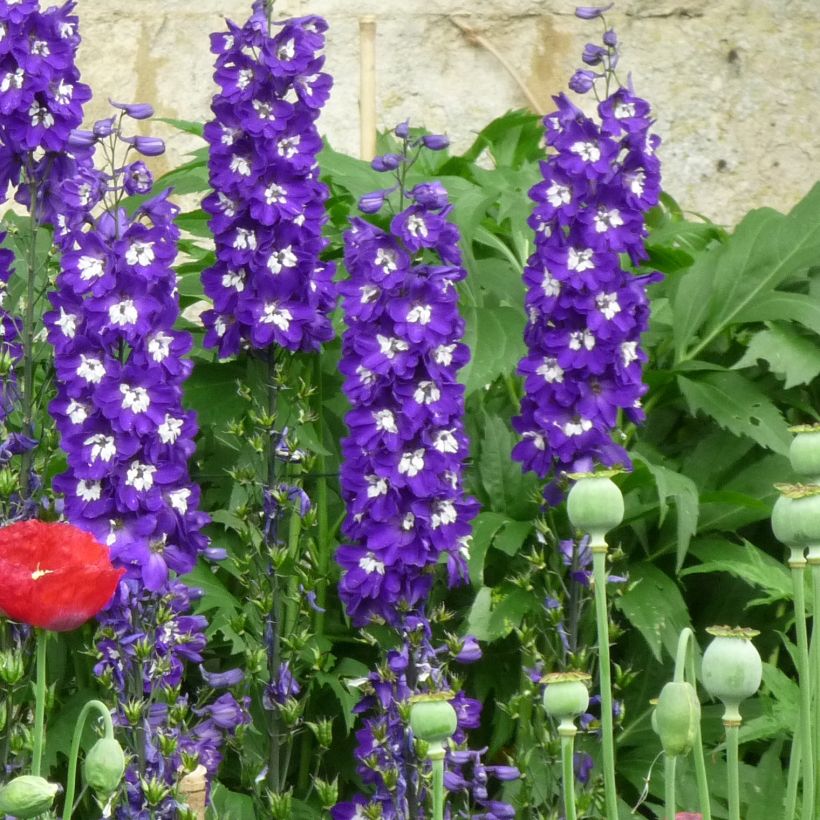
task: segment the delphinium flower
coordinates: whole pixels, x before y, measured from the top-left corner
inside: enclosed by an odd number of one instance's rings
[[[155,139],[124,135],[129,118],[143,119],[147,107],[116,103],[117,115],[96,123],[92,132],[107,162],[104,170],[83,169],[84,224],[69,226],[62,244],[61,270],[45,321],[53,348],[58,392],[50,407],[66,454],[67,470],[53,480],[55,489],[64,495],[64,517],[108,544],[113,561],[127,571],[110,606],[101,616],[98,675],[111,684],[119,699],[118,722],[131,728],[136,769],[128,775],[128,804],[119,809],[121,816],[137,816],[151,805],[156,817],[176,816],[173,789],[180,774],[177,756],[186,751],[186,763],[196,765],[197,756],[214,772],[222,732],[207,731],[198,743],[195,728],[177,739],[174,733],[187,715],[187,701],[177,698],[185,661],[201,662],[206,619],[190,614],[190,591],[175,578],[191,570],[208,543],[201,530],[208,518],[199,511],[199,488],[189,480],[188,461],[194,451],[195,417],[182,407],[182,386],[192,366],[184,356],[192,343],[188,334],[173,329],[180,312],[173,264],[179,232],[173,221],[178,210],[165,191],[146,200],[129,215],[120,203],[126,194],[151,194],[152,180],[142,160],[133,160],[132,151],[153,157],[159,148]],[[64,184],[65,197],[77,196],[77,179]]]
[[[447,669],[449,661],[471,662],[481,656],[475,639],[434,650],[426,605],[438,563],[445,562],[450,586],[463,580],[472,519],[477,504],[464,493],[462,474],[469,447],[463,427],[464,389],[455,379],[470,355],[461,340],[465,325],[459,313],[457,283],[467,276],[461,262],[458,230],[447,218],[451,208],[445,188],[438,182],[422,182],[409,189],[406,175],[421,150],[446,148],[446,138],[435,135],[413,137],[406,122],[396,128],[400,151],[375,158],[374,169],[395,174],[396,185],[361,197],[360,210],[376,215],[397,191],[400,209],[384,227],[356,217],[345,235],[345,264],[350,278],[341,284],[346,325],[340,369],[345,376],[344,389],[353,406],[346,417],[349,434],[342,442],[343,463],[340,481],[348,512],[342,530],[345,541],[335,555],[342,568],[340,596],[355,625],[385,622],[394,628],[399,643],[363,684],[365,695],[354,710],[363,717],[357,736],[358,771],[372,794],[338,804],[332,814],[338,820],[358,817],[413,818],[423,811],[425,796],[418,756],[405,717],[410,697],[421,692],[454,690],[456,682]],[[502,803],[497,815],[477,813],[494,804],[488,796],[481,754],[463,750],[448,753],[446,781],[452,800],[474,816],[513,817],[512,809]],[[478,726],[481,705],[458,691],[453,700],[460,724],[453,742],[463,748],[466,730]]]
[[[386,820],[409,820],[424,815],[424,793],[414,741],[403,717],[412,696],[421,692],[451,691],[457,680],[449,668],[453,662],[470,663],[480,658],[474,639],[468,638],[462,644],[470,648],[464,656],[455,645],[434,646],[430,621],[422,614],[412,614],[405,617],[397,629],[402,639],[400,648],[387,651],[384,664],[357,683],[364,695],[353,711],[363,719],[356,733],[357,771],[370,791],[369,795],[359,794],[335,806],[332,811],[333,820],[353,820],[360,817],[382,817]],[[467,730],[479,727],[481,704],[458,690],[451,702],[456,711],[458,726],[446,758],[445,780],[451,817],[490,818],[511,818],[515,816],[512,807],[491,797],[487,787],[491,777],[499,781],[516,779],[520,774],[514,766],[484,764],[483,757],[487,750],[471,750],[466,747]]]
[[[345,262],[350,278],[341,284],[346,324],[340,368],[345,377],[344,389],[353,406],[345,418],[350,433],[342,442],[341,492],[348,508],[343,530],[345,542],[335,555],[343,571],[339,593],[354,623],[362,625],[377,617],[394,624],[400,611],[416,609],[426,598],[433,581],[432,570],[444,555],[451,585],[464,578],[466,548],[476,504],[465,495],[461,472],[469,448],[463,427],[464,387],[455,380],[469,354],[461,340],[465,325],[459,314],[456,284],[466,276],[458,246],[459,232],[446,217],[451,209],[445,189],[438,183],[421,183],[409,190],[403,189],[410,153],[424,143],[412,140],[401,125],[402,154],[376,158],[374,167],[395,171],[406,206],[391,219],[389,231],[356,217],[345,235]],[[378,210],[387,192],[383,191],[362,199],[367,212]]]
[[[217,55],[215,80],[221,89],[211,103],[215,119],[205,126],[212,192],[203,202],[215,238],[216,263],[202,274],[205,292],[213,301],[213,309],[202,314],[206,328],[205,345],[218,347],[221,356],[235,355],[242,346],[265,350],[274,344],[289,350],[315,350],[334,335],[328,314],[335,304],[333,264],[319,260],[327,242],[322,236],[327,189],[320,181],[316,156],[322,145],[315,123],[328,97],[333,79],[322,71],[325,20],[312,16],[271,23],[265,2],[255,2],[253,14],[241,28],[229,21],[227,33],[212,34],[212,51]]]
[[[543,179],[529,191],[535,206],[529,223],[535,232],[535,249],[524,271],[529,319],[525,334],[528,351],[518,368],[525,381],[525,394],[514,427],[523,436],[512,454],[528,470],[552,479],[544,493],[549,501],[560,498],[555,482],[564,472],[588,472],[596,465],[630,465],[626,450],[614,440],[621,414],[634,424],[644,420],[639,398],[647,391],[642,381],[642,364],[647,360],[639,340],[648,323],[647,286],[655,276],[635,276],[622,269],[622,255],[628,256],[634,266],[646,260],[644,214],[659,201],[660,165],[655,152],[661,140],[651,132],[650,105],[628,86],[618,85],[615,71],[618,55],[617,36],[605,23],[602,45],[587,44],[583,59],[590,68],[578,71],[570,85],[581,94],[592,89],[598,98],[597,118],[587,116],[563,94],[554,98],[558,109],[545,118],[546,140],[551,152],[541,166]],[[581,9],[578,16],[603,18],[601,9]]]

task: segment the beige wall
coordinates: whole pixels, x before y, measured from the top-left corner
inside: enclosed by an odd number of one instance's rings
[[[789,209],[820,175],[820,0],[620,0],[610,17],[623,41],[622,71],[632,73],[636,90],[652,101],[664,142],[665,188],[687,208],[730,223],[754,205]],[[599,35],[598,24],[576,20],[571,0],[277,0],[277,15],[321,13],[330,21],[327,68],[336,78],[335,92],[321,123],[335,148],[358,152],[358,15],[377,15],[378,111],[380,126],[390,126],[406,117],[435,131],[447,131],[459,148],[469,143],[471,135],[495,116],[528,103],[520,87],[488,49],[472,44],[450,20],[454,15],[483,36],[504,57],[545,110],[579,63],[584,42]],[[93,118],[105,114],[105,97],[153,103],[160,115],[190,119],[206,118],[212,87],[208,32],[222,29],[222,16],[244,21],[251,0],[77,0],[84,40],[79,59],[84,78],[98,95],[89,112]],[[192,142],[174,134],[165,163],[173,163]]]

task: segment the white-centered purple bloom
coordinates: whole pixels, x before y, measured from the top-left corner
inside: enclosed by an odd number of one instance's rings
[[[203,272],[204,291],[213,300],[213,309],[203,313],[206,346],[217,347],[221,356],[235,355],[243,345],[262,350],[273,344],[293,350],[314,350],[333,336],[329,314],[335,305],[334,266],[319,259],[328,242],[322,237],[328,191],[320,181],[316,156],[322,144],[315,124],[332,86],[331,77],[322,71],[325,23],[321,17],[303,17],[269,25],[262,3],[255,3],[252,17],[241,28],[228,21],[228,32],[211,35],[212,51],[217,55],[214,79],[221,89],[211,102],[215,119],[205,126],[205,136],[210,146],[209,163],[212,192],[203,202],[215,238],[216,264]]]
[[[463,577],[470,526],[477,505],[463,493],[462,469],[469,448],[463,427],[464,389],[455,379],[470,355],[461,340],[465,325],[459,313],[456,283],[466,276],[458,249],[459,231],[447,218],[450,208],[443,186],[433,183],[405,193],[411,203],[393,218],[388,232],[356,217],[345,235],[345,265],[351,277],[340,285],[347,325],[340,368],[345,377],[344,389],[353,406],[346,417],[349,434],[343,441],[342,492],[348,512],[343,528],[345,543],[335,555],[343,570],[339,592],[354,623],[364,624],[376,616],[395,623],[398,611],[420,607],[430,590],[435,565],[446,555],[451,584]]]
[[[524,271],[528,320],[525,336],[528,352],[519,365],[525,388],[520,414],[512,423],[521,436],[512,456],[540,476],[556,479],[564,472],[590,471],[596,464],[611,466],[630,464],[625,450],[611,439],[621,414],[634,423],[644,420],[640,400],[647,388],[642,381],[642,364],[647,360],[639,340],[648,323],[647,285],[657,276],[633,276],[622,269],[620,256],[625,253],[635,265],[646,259],[644,214],[659,201],[661,167],[655,152],[660,140],[651,133],[650,105],[627,87],[620,87],[599,103],[596,120],[585,115],[563,93],[555,98],[557,110],[545,117],[546,137],[551,153],[541,165],[543,179],[529,191],[535,206],[529,223],[535,233],[535,249]],[[617,40],[609,31],[603,47],[589,45],[585,53],[606,65],[604,73],[590,78],[589,87],[602,77],[611,77],[615,62]],[[554,482],[544,491],[548,501],[560,498]]]

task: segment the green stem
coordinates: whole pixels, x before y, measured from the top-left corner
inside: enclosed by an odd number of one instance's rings
[[[44,738],[44,723],[46,692],[46,656],[48,633],[40,629],[36,629],[36,676],[35,699],[35,719],[32,764],[32,774],[38,777],[41,773]]]
[[[790,561],[793,587],[798,654],[798,679],[800,694],[800,723],[806,727],[811,727],[811,681],[806,620],[804,576],[805,561]],[[802,745],[803,811],[803,817],[808,818],[813,817],[814,806],[815,768],[812,746],[812,736],[810,731],[804,735]]]
[[[574,761],[574,731],[561,731],[561,747],[563,791],[564,810],[565,820],[576,820],[575,786]]]
[[[288,581],[288,598],[286,606],[284,629],[284,635],[291,635],[295,628],[298,615],[298,576],[294,571]],[[298,549],[302,522],[298,511],[293,509],[289,520],[288,543],[288,554],[290,559],[295,565],[298,561]]]
[[[595,601],[599,663],[599,683],[601,702],[601,717],[606,814],[607,820],[618,820],[617,797],[615,779],[615,759],[610,660],[607,597],[606,596],[606,545],[591,545],[593,556],[594,593]]]
[[[700,720],[696,725],[695,739],[692,751],[694,761],[700,811],[702,815],[702,820],[711,820],[711,808],[709,787],[704,754]],[[697,689],[696,665],[695,663],[694,642],[693,638],[689,643],[689,651],[687,661],[687,675],[691,684]],[[691,630],[687,630],[691,635]]]
[[[820,615],[820,563],[810,559],[813,588],[812,626],[811,649],[812,656],[810,669],[811,681],[811,692],[814,699],[813,724],[815,733],[814,738],[815,764],[815,791],[820,787],[820,738],[820,631],[817,627],[817,619]],[[820,801],[815,793],[815,809],[820,811]]]
[[[669,755],[665,755],[665,804],[666,820],[675,820],[676,816],[676,766],[677,758]]]
[[[739,760],[739,726],[735,724],[726,725],[727,759],[727,776],[728,788],[729,820],[740,820]]]
[[[784,820],[795,820],[797,808],[797,799],[799,779],[799,772],[801,767],[802,745],[802,735],[803,727],[798,723],[793,734],[790,754],[785,804]]]
[[[432,820],[443,820],[444,814],[444,754],[442,749],[440,756],[431,757],[432,763],[432,797],[433,809]]]
[[[329,571],[331,559],[330,533],[328,526],[328,483],[326,473],[326,458],[320,453],[317,459],[317,468],[319,475],[317,483],[317,545],[318,555],[317,562],[318,578],[316,590],[317,609],[314,613],[314,634],[320,638],[324,632],[325,614]],[[323,444],[323,408],[324,404],[323,391],[323,375],[321,363],[321,354],[316,359],[316,370],[315,375],[317,390],[318,409],[317,414],[317,434],[320,445]]]
[[[113,725],[109,709],[104,704],[97,700],[91,700],[84,705],[76,722],[72,738],[72,743],[69,758],[68,776],[66,786],[66,794],[62,820],[71,820],[73,812],[79,749],[86,719],[91,709],[96,709],[105,723],[105,738],[113,738]]]

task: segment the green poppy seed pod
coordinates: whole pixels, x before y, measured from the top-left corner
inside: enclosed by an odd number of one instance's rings
[[[695,689],[689,682],[674,681],[666,684],[662,690],[653,714],[656,731],[660,738],[664,752],[669,756],[676,756],[688,754],[696,739],[701,713],[700,703]]]
[[[543,695],[543,705],[547,714],[559,721],[559,730],[574,730],[574,719],[586,712],[589,704],[588,682],[591,676],[578,672],[549,673],[541,681],[546,684]]]
[[[739,711],[739,704],[756,693],[762,680],[762,662],[759,654],[750,639],[760,633],[750,629],[723,627],[712,627],[707,630],[714,638],[705,651],[702,662],[702,677],[704,686],[711,696],[721,701],[724,705],[724,723],[739,725],[742,720]]]
[[[606,546],[605,534],[623,522],[624,504],[622,493],[615,483],[605,474],[585,476],[579,478],[569,492],[567,500],[567,510],[570,521],[576,529],[590,533],[590,546]]]
[[[113,738],[102,738],[96,742],[85,758],[83,769],[85,782],[94,792],[97,796],[106,799],[118,789],[123,777],[125,769],[125,756],[119,743]]]
[[[802,425],[791,429],[796,434],[790,445],[789,457],[793,470],[807,481],[813,483],[820,483],[820,425]]]
[[[30,775],[22,775],[12,780],[0,788],[0,815],[12,815],[20,820],[36,817],[48,811],[51,807],[54,799],[61,789],[59,785],[50,783],[42,777]]]
[[[457,715],[454,708],[449,702],[454,695],[449,692],[443,692],[416,696],[411,699],[410,725],[415,737],[432,745],[441,744],[452,736],[457,728]]]

